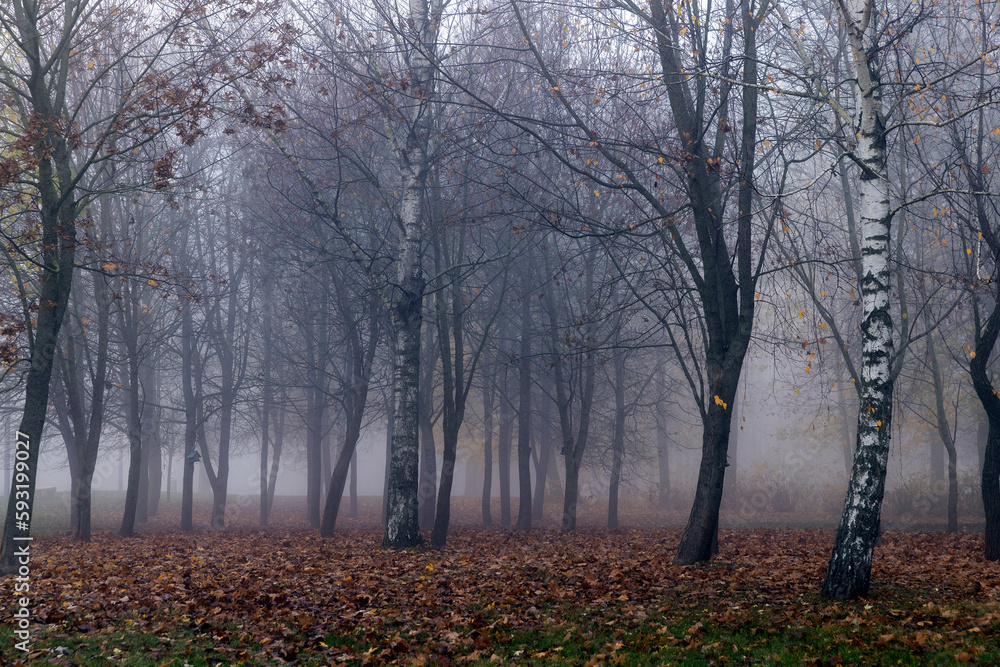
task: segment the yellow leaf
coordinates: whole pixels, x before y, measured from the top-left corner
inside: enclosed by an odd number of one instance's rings
[[[159,283],[160,282],[154,279],[150,279],[147,281],[150,286],[156,287]]]
[[[658,160],[658,161],[661,165],[664,161],[664,159],[663,157],[659,157]]]
[[[108,262],[104,264],[103,263],[102,268],[106,271],[111,271],[115,270],[118,266],[114,263],[112,262]]]
[[[596,190],[593,191],[595,196],[600,196],[600,193]]]

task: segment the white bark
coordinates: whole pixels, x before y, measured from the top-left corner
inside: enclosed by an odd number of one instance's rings
[[[869,586],[872,555],[880,524],[880,513],[888,454],[892,407],[892,381],[891,364],[893,352],[892,321],[889,311],[889,247],[891,214],[889,198],[885,128],[882,115],[879,63],[868,57],[870,46],[865,39],[872,11],[872,1],[850,0],[841,6],[853,50],[857,82],[854,129],[857,145],[853,155],[860,172],[860,211],[862,270],[860,287],[863,312],[861,386],[856,449],[845,506],[823,588],[824,595],[836,598],[854,598],[866,593]]]

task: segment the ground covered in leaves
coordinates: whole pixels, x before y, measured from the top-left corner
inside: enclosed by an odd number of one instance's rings
[[[981,534],[888,533],[876,553],[872,595],[858,602],[832,603],[817,595],[833,536],[828,530],[723,530],[719,557],[707,566],[679,567],[670,563],[681,533],[677,529],[608,531],[589,527],[569,535],[553,530],[455,529],[446,549],[380,550],[381,531],[362,520],[345,521],[345,530],[329,541],[302,527],[297,518],[277,516],[271,531],[244,529],[184,534],[155,523],[143,535],[127,540],[105,533],[86,546],[58,534],[39,537],[33,546],[31,652],[26,665],[296,665],[377,664],[424,665],[559,664],[583,665],[738,664],[1000,664],[1000,567],[981,559]],[[12,580],[3,583],[7,621],[0,623],[0,664],[15,664],[24,655],[14,650]]]

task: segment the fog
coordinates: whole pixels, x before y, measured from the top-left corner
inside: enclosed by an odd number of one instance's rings
[[[721,528],[779,525],[838,527],[827,594],[848,598],[867,590],[871,551],[883,527],[986,530],[987,558],[999,558],[1000,506],[1000,413],[993,358],[1000,317],[1000,237],[993,198],[1000,133],[993,6],[965,2],[948,14],[901,5],[899,15],[804,4],[774,12],[716,3],[686,17],[660,3],[472,2],[208,4],[197,11],[94,1],[94,11],[62,16],[63,7],[0,22],[11,51],[0,56],[0,244],[4,248],[0,296],[0,400],[7,509],[2,560],[9,565],[14,541],[29,539],[34,493],[66,498],[66,530],[89,542],[92,499],[104,492],[121,504],[120,535],[133,537],[168,504],[179,504],[179,530],[245,527],[254,497],[265,528],[275,497],[301,503],[303,524],[329,538],[338,531],[342,498],[384,498],[384,546],[446,545],[453,497],[482,498],[481,514],[462,521],[528,530],[537,525],[629,527],[631,522],[685,527],[674,562],[684,565],[710,560]]]

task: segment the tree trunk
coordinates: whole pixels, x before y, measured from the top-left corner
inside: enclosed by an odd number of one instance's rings
[[[144,404],[143,429],[145,434],[144,439],[149,446],[148,463],[148,516],[153,517],[157,515],[162,491],[162,477],[163,455],[160,437],[157,376],[155,367],[151,359],[146,368],[146,376],[144,382],[147,392],[147,399]]]
[[[129,317],[130,323],[123,327],[126,338],[125,343],[128,355],[127,364],[127,422],[129,449],[129,463],[124,512],[119,534],[124,537],[133,537],[135,530],[140,492],[140,482],[142,462],[141,411],[140,382],[138,348],[136,337],[131,329],[135,318]],[[126,286],[126,308],[132,308],[131,300]]]
[[[624,385],[625,381],[625,362],[624,351],[616,350],[614,361],[614,375],[615,413],[614,428],[612,436],[612,465],[610,481],[608,515],[608,529],[617,529],[619,524],[618,517],[619,490],[622,470],[624,451],[625,405]]]
[[[269,323],[269,314],[265,311],[264,320],[264,353],[262,362],[263,370],[263,378],[261,416],[261,450],[259,460],[259,525],[262,529],[267,526],[269,517],[268,496],[268,468],[270,441],[270,421],[273,408],[273,387],[271,371],[271,348],[272,342]]]
[[[936,352],[933,332],[929,332],[927,337],[928,353],[931,368],[935,394],[935,409],[937,428],[941,441],[937,449],[948,453],[948,493],[947,516],[947,532],[958,532],[958,495],[957,472],[957,455],[955,443],[945,407],[944,398],[944,382]]]
[[[410,267],[410,271],[400,283],[391,311],[394,336],[393,422],[387,498],[386,523],[383,546],[390,547],[407,548],[420,545],[423,541],[420,531],[418,513],[419,437],[419,397],[422,303],[424,283],[417,256],[399,264]],[[410,213],[418,223],[420,198],[407,204],[415,210]],[[414,238],[414,254],[419,245]],[[416,227],[411,233],[418,234]]]
[[[529,530],[532,524],[532,497],[530,471],[531,457],[530,437],[531,407],[531,376],[530,367],[531,345],[531,329],[530,292],[526,289],[521,298],[521,333],[519,355],[519,396],[518,419],[518,459],[519,507],[516,527],[521,530]]]
[[[280,408],[277,417],[277,425],[275,431],[274,449],[269,478],[267,511],[269,517],[273,507],[277,478],[279,470],[280,459],[283,447],[283,441],[285,421],[285,411]]]
[[[391,386],[390,388],[389,403],[387,407],[385,455],[385,462],[382,501],[382,521],[384,526],[386,524],[388,515],[388,494],[391,463],[392,443],[394,427],[394,409],[392,403],[395,392]]]
[[[27,64],[31,68],[33,120],[43,130],[31,150],[37,163],[38,216],[40,221],[40,260],[36,265],[41,274],[37,297],[33,342],[30,346],[30,363],[25,381],[25,397],[21,420],[16,433],[15,470],[7,502],[0,559],[0,573],[10,574],[18,571],[18,551],[30,537],[40,445],[45,423],[55,348],[70,296],[75,262],[77,202],[72,189],[74,181],[69,148],[59,129],[64,125],[61,108],[53,109],[45,73],[40,68],[49,66],[38,50],[42,42],[35,25],[24,22],[20,44],[32,49],[36,58],[29,58]]]
[[[344,390],[345,426],[343,443],[339,450],[329,483],[321,532],[321,537],[333,537],[346,482],[352,464],[356,459],[356,445],[360,438],[374,358],[378,345],[379,337],[376,316],[372,315],[372,323],[367,342],[363,342],[358,324],[349,305],[341,301],[340,307],[350,325],[348,352],[345,367],[351,370]],[[351,494],[355,499],[352,504],[356,513],[356,490]]]
[[[566,532],[575,530],[577,521],[579,473],[584,451],[589,437],[589,427],[595,386],[596,362],[592,353],[587,353],[583,362],[584,385],[580,403],[579,425],[575,439],[568,427],[568,403],[563,396],[559,402],[564,408],[560,407],[560,419],[563,429],[566,475],[563,515],[561,529]],[[557,382],[561,384],[561,379],[557,373]]]
[[[483,403],[484,453],[484,474],[481,501],[482,521],[484,527],[490,527],[493,523],[491,512],[493,456],[493,417],[494,407],[493,402],[496,378],[491,361],[490,351],[484,348],[482,366]]]
[[[193,357],[198,354],[194,331],[190,300],[184,300],[182,307],[182,335],[181,346],[182,368],[182,388],[184,399],[185,420],[182,487],[181,526],[182,531],[189,532],[193,530],[193,505],[195,457],[197,449],[197,405],[201,400],[200,392],[196,391],[193,375],[197,366]],[[186,251],[186,238],[182,247]]]
[[[351,459],[349,490],[349,499],[350,503],[349,510],[349,518],[353,519],[357,519],[359,515],[358,498],[358,457],[356,449]]]
[[[658,466],[658,474],[657,503],[662,510],[669,507],[671,494],[670,481],[669,452],[669,440],[667,428],[667,421],[665,404],[667,395],[666,386],[666,371],[664,362],[662,358],[658,358],[656,372],[657,398],[655,423]]]
[[[419,461],[419,399],[422,305],[425,283],[421,259],[422,214],[430,162],[429,144],[433,125],[433,102],[436,90],[435,63],[441,4],[440,0],[411,0],[406,38],[415,40],[407,44],[408,70],[413,103],[404,143],[395,143],[394,148],[400,167],[402,195],[399,210],[399,218],[402,235],[397,263],[397,278],[391,301],[392,328],[395,340],[393,408],[395,415],[383,546],[407,548],[421,544],[418,513]]]
[[[540,425],[536,428],[539,454],[536,469],[536,477],[535,490],[533,498],[533,519],[540,522],[544,517],[544,506],[546,494],[546,487],[549,477],[550,466],[552,459],[551,402],[546,394],[539,394],[540,400],[539,419]]]
[[[498,457],[500,496],[500,526],[505,527],[511,526],[511,486],[510,482],[511,454],[515,414],[508,389],[509,385],[505,368],[502,381],[504,389],[503,394],[500,398],[500,415],[498,449]]]
[[[434,527],[435,509],[435,501],[437,489],[437,474],[436,447],[433,423],[433,406],[434,372],[438,357],[433,331],[430,329],[423,341],[423,348],[421,362],[420,403],[419,419],[420,429],[420,480],[418,493],[419,511],[419,522],[421,530],[430,530]]]
[[[849,15],[843,16],[852,45],[857,82],[855,124],[857,144],[856,157],[861,173],[860,212],[862,270],[861,293],[862,309],[862,366],[857,438],[851,476],[844,509],[822,589],[823,595],[836,599],[855,599],[869,591],[872,556],[880,525],[880,517],[891,431],[893,382],[891,364],[893,353],[892,321],[889,309],[889,266],[888,261],[891,215],[886,154],[886,137],[882,114],[879,64],[876,57],[866,51],[863,32],[868,26],[862,22],[869,2],[854,0],[849,3]]]

